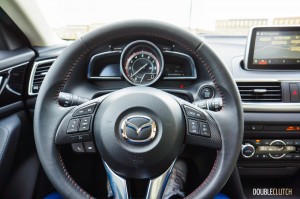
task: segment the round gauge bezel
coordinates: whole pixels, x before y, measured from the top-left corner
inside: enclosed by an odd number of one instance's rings
[[[154,44],[151,42],[144,40],[138,40],[133,42],[132,42],[125,47],[121,55],[120,62],[120,69],[123,76],[126,80],[128,82],[133,85],[138,86],[148,86],[153,84],[156,83],[161,76],[163,72],[164,68],[164,61],[162,53],[158,47]],[[134,82],[127,76],[126,71],[126,67],[127,67],[130,60],[125,60],[127,57],[127,59],[136,53],[142,51],[138,48],[143,48],[143,47],[148,50],[141,50],[147,53],[150,53],[158,62],[157,68],[158,72],[155,78],[149,82],[144,84],[142,83],[136,83]]]

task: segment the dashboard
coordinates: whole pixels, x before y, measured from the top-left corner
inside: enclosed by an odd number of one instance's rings
[[[114,50],[103,52],[93,55],[89,63],[88,70],[88,79],[120,79],[124,78],[127,82],[133,85],[139,85],[148,86],[153,84],[159,80],[161,76],[162,79],[175,80],[186,80],[197,79],[197,75],[195,65],[193,59],[187,54],[170,50],[170,48],[162,48],[162,50],[154,43],[144,40],[138,40],[130,43],[125,46],[118,46]]]
[[[243,178],[260,176],[262,168],[268,171],[264,175],[286,177],[295,175],[300,167],[300,62],[300,37],[300,27],[257,27],[252,29],[248,37],[238,36],[199,35],[220,57],[236,82],[243,103],[245,127],[244,132],[244,140],[238,164],[239,173]],[[95,96],[87,95],[84,89],[70,90],[66,84],[65,93],[59,94],[59,103],[63,106],[71,106],[78,105],[92,99],[120,89],[132,86],[148,86],[160,89],[190,102],[199,107],[213,111],[219,111],[222,106],[222,102],[215,87],[202,63],[197,60],[192,53],[188,52],[172,43],[166,43],[148,38],[134,38],[127,41],[119,41],[100,47],[91,53],[85,61],[86,68],[82,71],[82,75],[88,79],[90,89],[97,91]],[[2,54],[0,61],[0,116],[4,117],[17,110],[29,109],[33,113],[36,97],[44,78],[53,63],[68,45],[47,47],[19,48],[6,54]],[[83,82],[77,82],[79,86]]]

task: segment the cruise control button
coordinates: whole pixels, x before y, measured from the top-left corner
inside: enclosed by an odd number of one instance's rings
[[[88,152],[92,153],[96,152],[95,146],[93,142],[92,141],[90,142],[86,142],[84,143],[86,152]]]
[[[74,116],[78,116],[85,115],[93,113],[96,106],[96,103],[92,103],[94,104],[91,104],[82,108],[78,109],[73,115]]]
[[[71,133],[78,132],[79,120],[80,119],[71,119],[68,125],[67,132],[67,133]]]
[[[89,116],[90,117],[85,117],[81,118],[80,122],[79,129],[80,132],[84,131],[88,131],[90,127],[90,125],[91,117]]]
[[[73,143],[72,146],[73,151],[78,153],[82,153],[85,152],[84,149],[83,144],[81,143]]]
[[[188,129],[189,133],[193,134],[200,135],[199,128],[199,123],[197,121],[193,120],[188,120]]]
[[[71,141],[76,142],[88,141],[89,139],[89,134],[82,134],[84,135],[79,135],[71,136]]]
[[[184,107],[185,111],[187,116],[190,117],[198,118],[201,119],[206,120],[206,118],[204,114],[199,111],[196,110],[192,108],[185,106]]]
[[[201,122],[200,125],[200,134],[205,137],[211,137],[211,134],[210,129],[208,123],[204,122]]]

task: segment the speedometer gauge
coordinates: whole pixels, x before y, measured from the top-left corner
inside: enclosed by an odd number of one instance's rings
[[[161,53],[159,49],[153,43],[146,41],[136,41],[129,44],[124,50],[121,57],[121,70],[124,76],[127,81],[134,85],[144,85],[144,86],[152,84],[158,80],[162,73],[163,67],[163,58]]]

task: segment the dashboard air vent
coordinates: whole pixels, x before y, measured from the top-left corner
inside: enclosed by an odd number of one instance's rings
[[[30,79],[29,90],[29,95],[34,95],[38,94],[38,92],[43,81],[51,66],[55,60],[56,59],[50,59],[52,60],[47,60],[35,62],[34,66],[33,67]]]
[[[246,103],[251,102],[259,103],[270,102],[282,102],[282,96],[281,83],[279,82],[237,82],[237,84],[241,97],[242,101]]]

